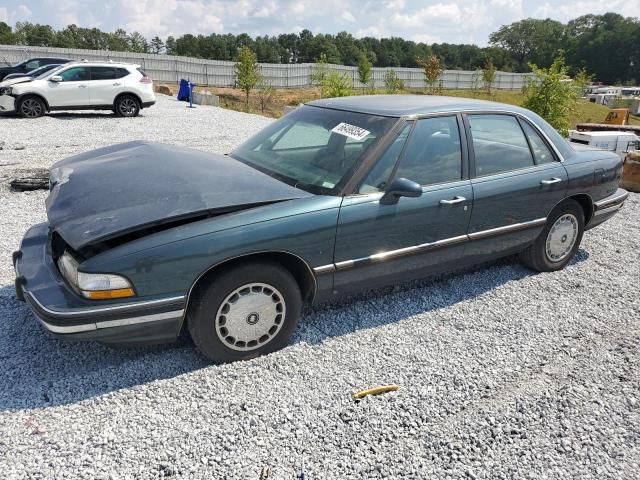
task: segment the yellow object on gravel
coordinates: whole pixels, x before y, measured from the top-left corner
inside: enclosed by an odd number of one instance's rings
[[[363,398],[368,395],[377,395],[393,391],[397,391],[399,388],[399,386],[395,384],[391,384],[389,385],[379,386],[366,389],[357,392],[351,395],[354,400],[359,400]]]

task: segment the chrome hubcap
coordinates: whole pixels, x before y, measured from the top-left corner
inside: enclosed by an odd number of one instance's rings
[[[217,312],[215,322],[215,328],[218,338],[229,348],[239,351],[248,351],[256,349],[272,340],[283,326],[286,313],[286,307],[283,296],[277,289],[270,285],[262,283],[251,283],[237,288],[226,297]]]
[[[21,109],[22,113],[26,116],[31,118],[40,116],[42,113],[42,105],[37,101],[32,99],[28,99],[22,102]]]
[[[552,262],[558,262],[564,260],[569,254],[574,247],[578,232],[578,222],[575,216],[571,214],[565,214],[557,219],[549,231],[546,242],[546,254],[548,259]]]
[[[132,115],[136,112],[137,108],[136,102],[133,100],[128,98],[123,100],[120,103],[120,110],[121,114],[126,115]]]

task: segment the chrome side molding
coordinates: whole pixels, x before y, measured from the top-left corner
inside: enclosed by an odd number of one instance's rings
[[[533,228],[544,225],[547,219],[545,217],[529,221],[480,231],[427,243],[379,253],[364,257],[342,261],[331,264],[316,267],[313,269],[316,274],[325,274],[347,269],[366,264],[381,262],[406,256],[413,255],[427,251],[472,241]]]

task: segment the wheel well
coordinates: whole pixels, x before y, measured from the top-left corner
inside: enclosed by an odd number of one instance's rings
[[[593,204],[592,200],[589,195],[585,194],[579,194],[568,197],[578,202],[581,206],[584,212],[584,221],[585,225],[588,224],[592,217],[594,210]]]
[[[316,280],[311,269],[306,262],[299,257],[293,254],[284,252],[265,252],[252,254],[228,260],[213,266],[203,273],[194,283],[189,292],[187,300],[187,312],[192,302],[192,299],[197,298],[202,290],[211,280],[216,275],[223,271],[231,269],[239,265],[259,261],[269,261],[282,266],[288,270],[296,280],[301,292],[303,302],[308,303],[312,302],[316,292]]]
[[[118,94],[114,100],[114,109],[116,106],[116,104],[119,98],[123,96],[130,96],[134,97],[138,101],[140,109],[142,108],[142,101],[140,97],[136,94],[132,92],[123,92],[119,94]]]
[[[27,93],[20,95],[17,99],[16,106],[24,99],[30,97],[36,97],[43,101],[45,105],[46,110],[49,111],[50,109],[49,105],[46,99],[42,95],[35,93]]]

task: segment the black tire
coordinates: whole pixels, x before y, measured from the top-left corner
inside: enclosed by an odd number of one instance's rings
[[[302,299],[299,287],[295,279],[288,270],[277,264],[269,262],[256,262],[237,265],[216,275],[194,295],[193,304],[189,306],[188,325],[189,332],[196,346],[203,354],[216,363],[225,363],[253,358],[276,351],[286,346],[298,323],[301,313]],[[253,338],[255,331],[264,332],[258,339]],[[242,338],[241,333],[252,330],[248,337]],[[258,307],[253,302],[267,302]],[[236,313],[232,311],[237,302]],[[234,300],[234,295],[239,297]]]
[[[17,112],[20,117],[27,118],[37,118],[43,116],[46,112],[46,105],[44,101],[39,97],[34,95],[28,95],[22,98],[21,98],[17,106]]]
[[[584,232],[584,212],[580,204],[574,200],[568,199],[563,202],[554,209],[547,219],[545,227],[535,242],[524,251],[521,256],[523,263],[532,269],[541,272],[549,272],[563,269],[571,260],[579,248]],[[550,246],[554,238],[556,247]],[[572,245],[563,243],[573,241]],[[550,232],[556,227],[553,234]],[[554,258],[550,256],[556,254]]]
[[[140,103],[136,97],[132,95],[121,95],[116,99],[115,103],[114,108],[116,115],[123,117],[136,117],[139,113],[141,108]]]

